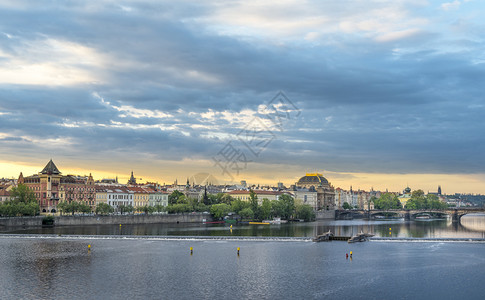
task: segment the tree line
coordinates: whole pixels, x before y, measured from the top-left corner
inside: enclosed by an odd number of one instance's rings
[[[425,195],[423,190],[416,190],[411,193],[411,197],[407,201],[404,207],[406,209],[447,209],[448,205],[444,202],[440,201],[437,195],[431,194]],[[397,195],[390,193],[384,193],[378,198],[374,196],[369,200],[374,203],[374,208],[377,209],[384,210],[401,209],[403,208],[402,204]],[[352,209],[351,205],[345,202],[343,206],[344,209]]]
[[[239,199],[235,199],[226,194],[222,196],[229,200],[229,203],[226,202],[222,203],[212,204],[210,212],[216,218],[221,218],[225,216],[230,212],[234,212],[244,219],[251,220],[266,220],[278,217],[288,220],[294,218],[299,219],[303,219],[306,221],[311,221],[315,219],[315,214],[312,207],[295,200],[292,196],[285,194],[281,195],[278,200],[270,200],[266,198],[262,198],[261,205],[255,192],[250,190],[249,201],[244,201]]]
[[[295,200],[291,195],[285,194],[281,195],[278,200],[270,200],[264,197],[260,203],[255,192],[251,190],[250,193],[249,201],[244,201],[233,197],[226,193],[210,194],[205,193],[200,202],[196,199],[186,196],[181,192],[176,190],[168,196],[168,206],[157,205],[151,206],[134,207],[131,205],[122,205],[118,207],[118,212],[122,214],[127,214],[135,212],[141,212],[148,214],[159,212],[175,213],[196,212],[210,212],[217,219],[222,218],[231,212],[238,214],[244,219],[249,220],[265,220],[277,217],[284,219],[303,219],[307,221],[315,220],[315,214],[312,207]],[[3,202],[0,206],[0,215],[5,216],[31,216],[38,215],[40,209],[34,193],[25,184],[20,184],[11,190],[11,200]],[[61,214],[89,213],[93,213],[92,208],[84,203],[74,201],[70,202],[61,202],[56,206]],[[95,214],[104,215],[114,213],[114,208],[106,203],[99,203],[94,210]]]
[[[13,187],[10,193],[10,200],[5,201],[0,204],[0,216],[34,216],[39,214],[40,209],[33,191],[23,184],[19,184],[17,187]]]

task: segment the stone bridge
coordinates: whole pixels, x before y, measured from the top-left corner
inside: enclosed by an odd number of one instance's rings
[[[444,216],[447,215],[451,216],[453,222],[459,222],[462,216],[472,213],[485,213],[485,207],[470,207],[468,208],[451,208],[442,210],[432,209],[410,210],[403,209],[381,210],[335,210],[335,220],[341,220],[359,218],[372,220],[375,219],[379,219],[380,217],[403,218],[406,220],[416,219],[417,216],[422,215]]]

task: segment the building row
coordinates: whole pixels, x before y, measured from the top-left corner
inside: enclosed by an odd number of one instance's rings
[[[280,182],[277,187],[265,186],[247,186],[246,182],[241,182],[241,185],[202,185],[190,184],[188,178],[185,185],[178,185],[177,180],[171,185],[161,185],[157,183],[138,184],[132,172],[127,184],[120,184],[117,179],[105,179],[94,182],[92,175],[86,176],[63,175],[51,159],[40,173],[25,177],[21,172],[16,184],[24,184],[32,190],[39,204],[41,212],[48,213],[56,213],[59,203],[65,202],[69,203],[76,202],[87,205],[94,211],[97,205],[104,202],[116,209],[123,205],[136,207],[155,206],[168,206],[169,196],[175,190],[182,192],[186,197],[196,199],[201,202],[205,194],[227,193],[231,197],[249,202],[250,190],[254,191],[261,205],[262,199],[279,200],[281,195],[288,194],[295,198],[297,202],[309,205],[316,211],[340,209],[347,203],[354,208],[365,209],[374,209],[373,197],[380,198],[381,192],[373,190],[369,191],[335,188],[321,173],[308,173],[288,188]],[[9,191],[14,184],[11,180],[0,185],[0,200],[4,201],[9,198]],[[410,190],[405,189],[399,198],[403,204],[410,196]],[[441,196],[441,187],[437,194]]]

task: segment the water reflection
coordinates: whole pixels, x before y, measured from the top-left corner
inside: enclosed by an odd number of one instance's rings
[[[485,214],[470,214],[462,217],[460,221],[461,225],[465,228],[469,230],[481,232],[485,231]]]
[[[39,228],[12,230],[8,233],[72,235],[133,235],[164,236],[247,236],[262,237],[266,236],[281,237],[313,237],[331,230],[335,235],[348,237],[361,232],[372,233],[379,237],[443,238],[485,238],[485,214],[477,214],[463,216],[460,223],[453,223],[451,219],[430,219],[406,221],[402,219],[394,220],[329,220],[306,223],[299,223],[272,225],[233,225],[232,231],[228,225],[222,224],[161,224],[115,225]]]
[[[16,298],[34,298],[47,299],[60,288],[65,292],[70,290],[63,287],[59,287],[57,283],[60,279],[65,279],[70,277],[72,273],[76,273],[80,269],[88,268],[91,263],[91,257],[87,250],[87,244],[83,242],[76,242],[66,241],[60,242],[49,240],[13,240],[8,245],[3,244],[3,250],[12,255],[15,259],[8,259],[6,263],[2,263],[2,272],[14,278],[22,278],[21,281],[8,283],[19,288],[3,292],[8,294],[11,299]],[[66,299],[71,298],[69,294],[62,294],[56,293],[62,298]],[[72,294],[80,294],[82,290],[71,289]],[[22,297],[15,293],[14,290],[23,290]]]

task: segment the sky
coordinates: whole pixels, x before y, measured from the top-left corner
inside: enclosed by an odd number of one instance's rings
[[[124,182],[132,170],[137,178],[162,183],[185,182],[187,178],[211,178],[219,183],[246,181],[257,184],[292,184],[307,173],[320,172],[336,187],[400,191],[407,186],[434,192],[440,184],[444,193],[485,193],[485,108],[483,81],[485,77],[485,3],[477,0],[445,1],[402,0],[328,1],[285,0],[275,1],[44,1],[0,0],[0,177],[37,174],[52,158],[63,174],[92,174],[97,179],[117,176]]]

